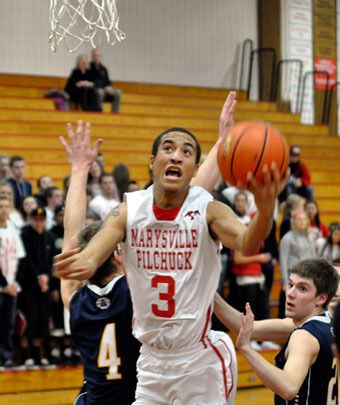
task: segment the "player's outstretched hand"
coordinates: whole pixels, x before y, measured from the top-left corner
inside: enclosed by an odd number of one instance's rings
[[[271,212],[274,206],[275,201],[278,196],[282,191],[287,183],[289,178],[289,170],[287,170],[285,177],[281,180],[279,170],[275,162],[273,162],[270,168],[266,165],[264,165],[263,170],[263,176],[264,182],[263,184],[258,182],[253,175],[249,172],[247,176],[248,184],[244,184],[241,182],[237,182],[237,187],[243,189],[247,189],[253,193],[254,195],[256,205],[259,211],[266,213],[267,212]]]
[[[234,91],[230,91],[225,101],[221,111],[219,122],[219,141],[223,139],[234,124],[234,114],[237,102],[236,99],[236,92]]]
[[[86,280],[92,277],[95,271],[95,268],[90,261],[84,259],[79,255],[80,249],[76,248],[71,250],[64,252],[54,257],[54,273],[56,277],[64,279],[77,280]]]
[[[88,169],[96,158],[98,153],[99,147],[102,143],[102,139],[97,139],[92,149],[90,143],[91,130],[91,126],[89,122],[84,125],[82,120],[77,121],[77,127],[75,133],[71,123],[66,124],[69,142],[62,136],[60,136],[60,140],[67,154],[70,163],[73,168],[86,166]]]
[[[254,315],[252,311],[249,303],[247,303],[245,307],[246,311],[246,315],[242,314],[240,315],[241,319],[241,325],[238,336],[236,344],[236,346],[241,352],[243,348],[248,347],[250,342],[253,330],[254,320]]]

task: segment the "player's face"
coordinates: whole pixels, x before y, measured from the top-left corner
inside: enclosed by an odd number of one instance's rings
[[[286,292],[286,299],[285,312],[286,316],[292,318],[296,322],[300,322],[317,313],[320,309],[327,299],[327,294],[321,294],[317,295],[317,291],[312,279],[304,278],[292,273],[289,278],[288,286]]]
[[[196,146],[195,142],[190,135],[180,132],[171,132],[162,137],[156,156],[152,156],[150,166],[152,170],[154,183],[156,185],[160,185],[165,191],[174,192],[187,188],[198,167],[196,163]]]
[[[340,281],[335,295],[331,300],[328,305],[328,311],[329,311],[331,316],[333,316],[334,310],[337,304],[340,300]],[[339,276],[339,282],[340,280],[340,266],[334,266]]]

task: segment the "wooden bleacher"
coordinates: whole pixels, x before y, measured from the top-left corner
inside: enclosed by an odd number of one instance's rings
[[[55,184],[61,186],[63,177],[68,174],[69,167],[57,137],[64,134],[66,122],[75,122],[79,119],[92,122],[93,138],[100,137],[104,140],[102,148],[107,171],[121,161],[129,166],[132,178],[143,184],[148,181],[148,163],[152,141],[157,134],[171,126],[184,126],[196,134],[202,145],[203,152],[207,152],[214,143],[218,133],[218,119],[221,107],[226,96],[226,90],[189,87],[118,82],[114,85],[123,91],[121,110],[120,114],[110,114],[109,105],[105,106],[103,113],[61,112],[56,111],[52,101],[42,97],[48,89],[63,88],[65,83],[63,78],[0,74],[0,153],[18,154],[24,157],[27,162],[27,177],[34,185],[40,176],[48,174],[53,177]],[[323,221],[327,223],[340,219],[340,138],[330,134],[327,127],[300,125],[298,116],[287,113],[278,112],[275,103],[245,101],[245,93],[239,93],[236,120],[266,120],[271,122],[284,133],[289,144],[299,144],[302,149],[302,158],[311,169],[316,198],[318,202]],[[81,370],[77,369],[71,380],[67,377],[68,371],[52,371],[42,375],[22,372],[0,373],[0,402],[2,393],[10,394],[17,390],[29,391],[33,377],[43,380],[39,387],[58,381],[59,374],[65,374],[65,383],[58,383],[59,389],[76,389],[79,385]],[[261,384],[245,361],[239,355],[239,386],[257,386]],[[277,279],[273,289],[273,299],[277,300],[279,284]],[[269,352],[264,354],[272,361],[273,353]],[[12,379],[17,385],[15,389],[11,384]]]

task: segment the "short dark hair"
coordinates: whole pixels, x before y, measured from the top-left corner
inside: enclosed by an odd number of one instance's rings
[[[99,184],[101,184],[104,178],[107,177],[111,177],[114,181],[114,178],[112,174],[110,173],[105,172],[101,174],[98,181],[99,181]]]
[[[310,279],[313,281],[317,291],[317,295],[324,293],[326,293],[328,297],[326,301],[323,306],[326,308],[328,304],[336,293],[338,287],[339,277],[337,272],[331,263],[327,260],[323,258],[316,258],[314,259],[309,259],[303,260],[297,263],[292,269],[291,273],[306,278]]]
[[[98,220],[85,227],[78,235],[78,241],[80,249],[83,250],[87,246],[90,241],[95,235],[101,229],[103,225],[103,220]],[[99,266],[94,275],[90,278],[90,282],[94,284],[100,285],[103,278],[108,276],[116,272],[117,268],[113,260],[112,256],[104,261],[104,263]]]
[[[49,186],[51,187],[47,187],[44,192],[45,198],[48,199],[52,197],[55,190],[58,190],[58,187],[54,186]]]
[[[196,137],[191,132],[184,128],[178,127],[174,127],[166,130],[157,136],[154,141],[152,146],[151,155],[156,156],[163,136],[169,133],[174,132],[184,133],[190,136],[194,141],[196,145],[196,154],[195,161],[197,165],[200,161],[201,155],[201,147]]]
[[[13,167],[13,164],[18,161],[24,161],[24,159],[22,157],[18,155],[15,155],[10,158],[10,162],[9,163],[10,167]]]

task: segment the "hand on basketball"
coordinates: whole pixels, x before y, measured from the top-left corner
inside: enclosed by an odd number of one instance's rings
[[[254,195],[256,205],[259,211],[264,212],[262,213],[270,212],[274,209],[275,201],[277,197],[282,191],[287,183],[289,178],[289,170],[287,170],[285,177],[281,179],[279,170],[275,162],[272,162],[270,169],[268,165],[264,165],[263,170],[263,184],[256,179],[251,172],[248,173],[247,178],[248,183],[246,184],[240,181],[237,182],[237,187],[241,189],[247,189],[253,193]]]
[[[222,108],[219,121],[219,140],[221,140],[225,137],[229,130],[234,124],[234,113],[237,102],[236,99],[236,93],[235,91],[231,91],[228,95]]]
[[[246,311],[246,315],[242,314],[240,315],[241,319],[241,325],[238,336],[236,344],[237,349],[241,351],[242,351],[242,349],[248,346],[252,336],[254,321],[254,315],[252,311],[249,303],[247,303],[245,307]]]
[[[69,144],[62,135],[60,136],[60,140],[67,154],[70,163],[73,168],[80,167],[84,167],[89,168],[97,156],[99,148],[102,142],[102,139],[97,139],[92,149],[90,145],[91,125],[87,122],[84,128],[83,121],[79,120],[77,123],[77,128],[74,134],[72,123],[67,123],[67,131],[69,140]]]
[[[54,273],[56,277],[64,279],[77,280],[86,280],[90,278],[94,275],[96,268],[89,260],[85,260],[79,255],[80,249],[76,248],[71,250],[64,252],[54,257]]]

